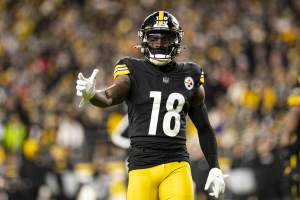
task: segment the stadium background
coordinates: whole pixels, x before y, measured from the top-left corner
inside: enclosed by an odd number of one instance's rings
[[[126,185],[125,150],[112,144],[111,136],[117,124],[126,112],[126,108],[122,105],[106,109],[100,109],[87,105],[79,110],[78,105],[80,99],[75,96],[75,81],[79,70],[88,76],[96,66],[100,71],[97,84],[104,86],[111,83],[114,63],[123,56],[142,56],[134,46],[138,44],[137,29],[147,15],[156,10],[168,10],[176,16],[184,29],[184,50],[177,60],[184,61],[193,61],[200,64],[206,71],[206,99],[212,123],[216,130],[219,147],[221,167],[232,176],[228,180],[225,199],[277,199],[293,199],[289,193],[295,194],[297,188],[291,186],[288,176],[292,169],[283,168],[284,162],[278,146],[281,135],[285,127],[283,117],[287,110],[286,100],[290,89],[297,79],[300,69],[300,0],[282,0],[270,1],[248,0],[241,1],[233,0],[182,0],[178,1],[132,0],[115,1],[103,0],[21,0],[0,0],[0,190],[0,199],[32,199],[38,194],[41,199],[71,199],[92,199],[96,194],[99,199],[124,199]],[[194,127],[188,127],[188,145],[191,156],[198,196],[205,200],[201,190],[208,169],[199,148]]]

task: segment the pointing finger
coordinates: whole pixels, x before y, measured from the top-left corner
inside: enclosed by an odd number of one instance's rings
[[[91,76],[90,75],[90,79],[95,79],[97,74],[99,71],[98,69],[94,69]]]

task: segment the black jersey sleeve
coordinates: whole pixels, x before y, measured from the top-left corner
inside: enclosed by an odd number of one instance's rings
[[[199,65],[195,63],[191,62],[187,63],[187,64],[189,67],[194,80],[195,80],[195,87],[198,88],[199,86],[204,84],[205,82],[205,74],[203,68]]]

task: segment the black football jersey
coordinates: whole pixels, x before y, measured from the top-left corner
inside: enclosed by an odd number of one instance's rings
[[[164,72],[157,67],[146,60],[131,58],[124,58],[116,64],[114,74],[115,79],[119,75],[129,74],[130,80],[130,91],[126,101],[128,107],[129,127],[128,131],[131,142],[131,148],[129,156],[129,169],[143,168],[173,161],[188,161],[188,154],[186,148],[186,138],[185,134],[186,124],[186,115],[190,107],[190,103],[193,96],[198,87],[203,83],[203,71],[199,66],[193,63],[172,63],[168,66],[171,70]]]

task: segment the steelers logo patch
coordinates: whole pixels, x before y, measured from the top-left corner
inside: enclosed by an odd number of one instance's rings
[[[193,81],[192,77],[186,77],[184,81],[185,87],[189,90],[193,89],[194,85],[194,81]]]

